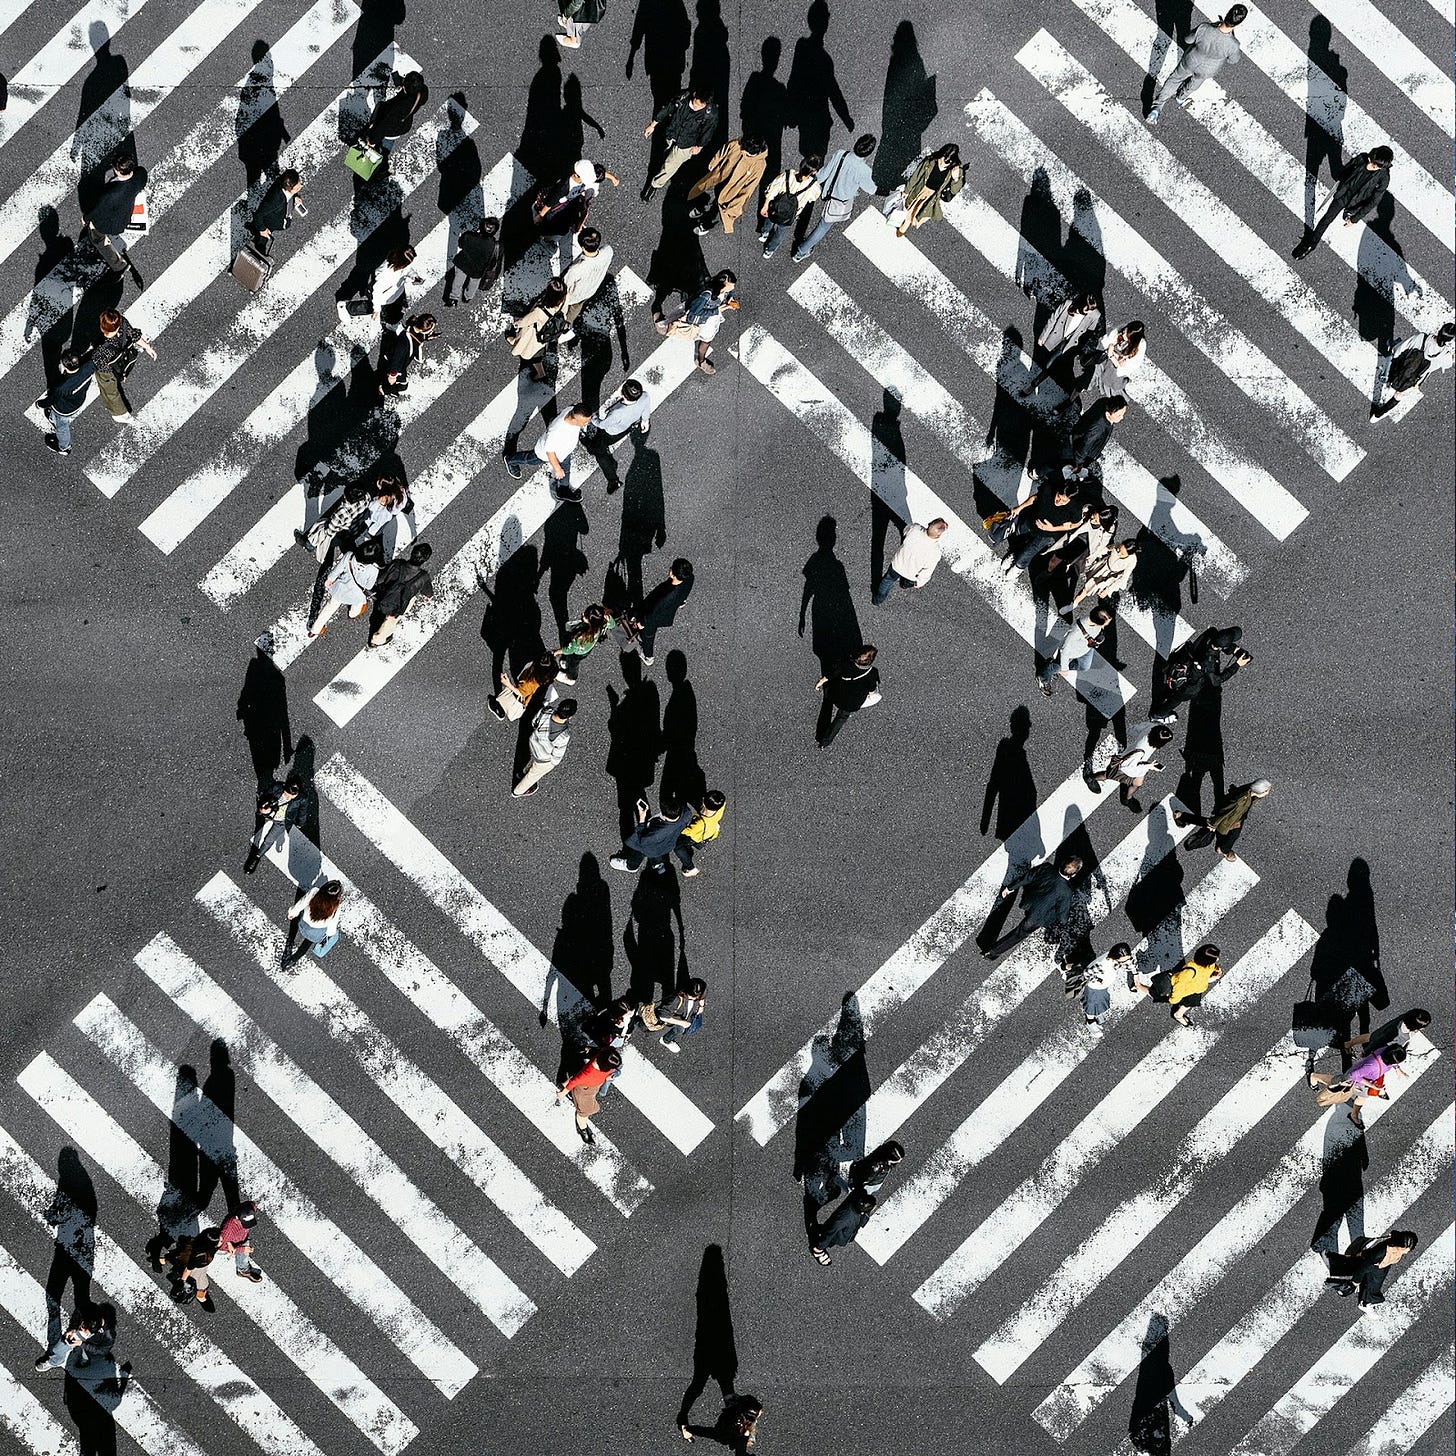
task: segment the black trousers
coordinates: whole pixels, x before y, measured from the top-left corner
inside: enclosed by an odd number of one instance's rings
[[[985,950],[986,957],[993,960],[1002,957],[1042,927],[1031,922],[1029,917],[1023,917],[1022,921],[1013,929],[1004,934]]]

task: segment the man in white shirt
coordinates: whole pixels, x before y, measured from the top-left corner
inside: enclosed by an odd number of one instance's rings
[[[552,421],[540,437],[533,449],[508,452],[505,456],[506,467],[513,478],[520,479],[526,466],[537,460],[544,461],[552,472],[554,489],[559,499],[570,502],[581,500],[581,490],[570,482],[570,470],[572,457],[585,427],[591,420],[591,412],[585,404],[578,403]]]
[[[883,605],[897,587],[919,589],[928,582],[941,559],[938,541],[948,528],[948,521],[937,517],[925,526],[911,524],[903,535],[901,543],[888,568],[874,590],[873,600],[876,605]]]
[[[1097,648],[1114,615],[1110,608],[1099,603],[1084,617],[1079,617],[1072,625],[1054,657],[1048,660],[1037,674],[1042,693],[1052,696],[1056,676],[1070,673],[1075,681],[1076,675],[1090,667],[1096,655]]]
[[[1142,806],[1135,796],[1148,774],[1162,770],[1164,766],[1158,757],[1160,750],[1170,744],[1174,736],[1172,724],[1160,721],[1140,724],[1132,729],[1127,747],[1115,755],[1102,771],[1092,771],[1089,764],[1084,772],[1084,778],[1090,788],[1100,793],[1102,783],[1115,782],[1120,785],[1120,800],[1126,807],[1141,813]]]
[[[561,276],[568,289],[563,313],[568,326],[572,328],[586,305],[600,290],[612,263],[614,251],[610,245],[604,246],[600,232],[594,228],[583,228],[577,237],[581,251]]]
[[[528,761],[523,773],[513,787],[513,796],[524,797],[534,793],[541,779],[557,767],[564,758],[570,740],[570,723],[578,708],[577,700],[560,698],[553,684],[547,690],[543,704],[534,717],[528,741]]]

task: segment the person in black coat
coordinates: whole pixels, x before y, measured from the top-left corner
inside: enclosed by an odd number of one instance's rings
[[[1020,889],[1023,918],[1019,925],[1004,934],[982,952],[987,961],[998,959],[1039,929],[1055,935],[1071,923],[1081,897],[1075,883],[1083,867],[1080,857],[1073,855],[1057,861],[1047,861],[1025,870],[1001,889],[1000,896],[1004,900]]]
[[[1337,217],[1342,217],[1344,227],[1352,226],[1371,216],[1388,188],[1394,156],[1390,147],[1381,145],[1353,157],[1342,173],[1325,211],[1314,227],[1307,230],[1293,251],[1293,258],[1300,260],[1312,252]]]
[[[387,157],[402,137],[408,134],[416,116],[428,102],[429,93],[422,74],[416,70],[400,78],[400,90],[377,106],[360,138],[360,144],[382,153]]]
[[[70,454],[72,444],[71,419],[83,406],[95,372],[95,367],[90,359],[82,360],[74,351],[66,350],[60,358],[61,375],[43,399],[53,430],[44,437],[46,447],[62,457]]]
[[[381,647],[391,640],[398,622],[416,598],[428,598],[434,595],[432,578],[426,567],[433,553],[429,542],[416,542],[407,558],[396,558],[384,567],[376,581],[372,599],[373,612],[370,624],[369,648]]]
[[[816,739],[821,749],[828,747],[851,715],[881,700],[879,670],[874,666],[877,650],[873,645],[865,645],[855,654],[833,665],[816,683],[816,690],[825,693],[816,729]]]
[[[401,395],[408,392],[408,374],[413,363],[422,357],[426,342],[434,336],[437,330],[437,321],[433,315],[427,313],[411,317],[406,327],[398,332],[384,330],[381,345],[378,391],[382,395]]]
[[[1241,647],[1242,629],[1238,625],[1223,629],[1206,629],[1171,654],[1154,684],[1153,717],[1166,718],[1176,714],[1177,709],[1208,687],[1219,688],[1241,668],[1252,661],[1251,654]]]
[[[1070,433],[1068,452],[1068,463],[1072,471],[1084,476],[1099,459],[1111,438],[1114,428],[1126,416],[1127,402],[1122,395],[1098,398],[1076,421]]]
[[[1354,1240],[1343,1253],[1329,1251],[1324,1255],[1329,1271],[1326,1284],[1334,1288],[1343,1298],[1358,1290],[1358,1304],[1362,1313],[1384,1301],[1383,1289],[1393,1268],[1417,1246],[1418,1238],[1415,1232],[1393,1229],[1377,1239],[1361,1237]]]
[[[482,219],[478,228],[464,232],[459,237],[456,252],[446,276],[444,286],[444,305],[448,308],[456,305],[454,292],[457,273],[460,279],[459,303],[469,302],[477,289],[484,291],[492,287],[501,274],[503,265],[503,249],[499,240],[500,220],[494,216]]]
[[[284,171],[266,190],[248,226],[256,247],[265,255],[270,252],[272,239],[291,226],[294,217],[301,214],[299,200],[303,184],[302,176],[294,169]]]
[[[630,636],[630,649],[637,651],[645,665],[653,665],[655,640],[658,631],[674,622],[677,613],[691,592],[693,584],[693,566],[686,558],[677,558],[672,563],[667,581],[655,588],[626,620]]]
[[[826,1249],[846,1246],[854,1241],[869,1219],[878,1203],[873,1194],[862,1188],[853,1189],[826,1222],[819,1227],[811,1245],[811,1254],[819,1264],[826,1266],[833,1262]]]
[[[148,174],[128,155],[121,155],[113,162],[111,174],[95,204],[85,218],[83,234],[111,270],[116,273],[123,273],[131,266],[121,239],[132,220],[135,202],[145,187]]]

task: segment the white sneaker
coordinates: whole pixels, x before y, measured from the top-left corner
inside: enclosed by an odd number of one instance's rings
[[[665,1036],[658,1039],[662,1046],[674,1055],[680,1054],[680,1048],[676,1042],[667,1040]]]

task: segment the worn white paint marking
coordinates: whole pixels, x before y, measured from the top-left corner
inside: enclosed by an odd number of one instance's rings
[[[319,865],[320,877],[338,879],[346,888],[341,924],[346,935],[415,1008],[425,1015],[548,1142],[581,1171],[624,1216],[631,1216],[652,1191],[652,1185],[631,1167],[604,1132],[596,1128],[594,1144],[585,1145],[553,1105],[556,1085],[409,939],[327,855]],[[285,849],[267,854],[269,861],[294,884],[299,883],[290,873]]]
[[[1233,157],[1302,225],[1305,219],[1306,171],[1304,165],[1214,80],[1208,80],[1188,98],[1187,109]],[[1368,228],[1348,229],[1336,225],[1325,236],[1331,250],[1380,294],[1389,294],[1395,307],[1419,330],[1435,332],[1451,313],[1451,304],[1376,232]],[[1144,65],[1155,37],[1160,33],[1157,24],[1132,0],[1075,0],[1079,7],[1140,67]],[[1184,198],[1178,197],[1178,212],[1183,215]]]
[[[876,1146],[897,1134],[911,1116],[969,1060],[977,1049],[1057,968],[1057,952],[1038,934],[1004,956],[956,1011],[900,1064],[872,1094],[867,1105],[867,1146]],[[1150,811],[1094,869],[1087,884],[1089,914],[1094,925],[1114,912],[1135,884],[1167,856],[1190,831],[1173,825],[1171,797]],[[1211,915],[1215,919],[1257,882],[1257,877],[1239,861],[1243,875],[1210,876],[1210,888],[1184,906],[1195,926]],[[1034,1052],[1021,1071],[1042,1068],[1048,1079],[1073,1069],[1048,1066]],[[1180,946],[1181,915],[1176,911],[1163,938]],[[1013,1076],[1022,1096],[1032,1096],[1029,1081]],[[999,1112],[994,1108],[987,1114],[993,1124]],[[1008,926],[1016,923],[1020,916],[1013,910]]]
[[[266,976],[299,1007],[316,1020],[336,1043],[350,1052],[371,1081],[502,1212],[508,1221],[562,1273],[571,1277],[595,1251],[595,1244],[529,1179],[443,1088],[393,1043],[324,971],[318,958],[307,952],[286,969],[281,965],[286,943],[282,930],[221,871],[194,897],[251,957]]]
[[[1456,1397],[1456,1346],[1448,1346],[1447,1350],[1427,1367],[1378,1418],[1366,1434],[1349,1452],[1347,1456],[1406,1456],[1427,1431],[1450,1409]]]
[[[1111,796],[1089,791],[1079,769],[1068,777],[923,923],[850,997],[855,1003],[865,1041],[973,937],[987,918],[1010,871],[1048,856],[1071,834],[1077,831]],[[838,1015],[825,1023],[759,1090],[735,1116],[762,1147],[791,1122],[809,1097],[834,1071],[819,1049],[829,1046],[839,1023]],[[1095,756],[1107,752],[1112,739],[1109,734]]]
[[[4,33],[31,5],[36,4],[38,0],[0,0],[0,34]]]
[[[1006,574],[1003,565],[977,533],[909,468],[877,469],[877,451],[870,430],[789,351],[756,324],[745,330],[736,351],[750,373],[903,520],[926,521],[938,516],[950,523],[939,543],[944,560],[1020,638],[1044,656],[1054,656],[1062,638],[1050,635],[1023,573]],[[1073,674],[1060,674],[1092,708],[1108,719],[1125,708],[1137,689],[1100,655],[1094,653],[1089,667]]]
[[[395,1456],[418,1434],[418,1429],[363,1373],[355,1363],[299,1309],[274,1278],[255,1284],[238,1280],[239,1287],[218,1278],[219,1293],[225,1292],[291,1363],[297,1367],[380,1452]],[[148,1213],[179,1198],[169,1185],[161,1167],[89,1093],[44,1051],[18,1074],[17,1083],[53,1118],[64,1134],[74,1142]],[[193,1231],[196,1221],[188,1214],[172,1233]]]
[[[24,1385],[4,1366],[0,1364],[0,1429],[10,1432],[16,1442],[15,1450],[29,1452],[33,1456],[79,1456],[79,1448],[74,1438]]]
[[[148,169],[148,209],[154,228],[210,167],[237,147],[239,134],[260,119],[274,99],[281,100],[341,34],[353,24],[358,13],[352,0],[319,0],[279,41],[269,55],[274,68],[271,91],[256,90],[245,109],[239,105],[239,93],[250,83],[251,70],[187,138]],[[0,378],[42,337],[69,314],[84,291],[106,275],[106,266],[85,247],[58,264],[0,321]],[[249,213],[261,198],[265,184],[261,182],[217,225],[230,240],[233,218]],[[63,176],[52,180],[53,204],[62,200],[75,186],[67,147]],[[298,139],[284,151],[279,165],[295,165],[310,175]],[[154,104],[145,96],[134,98],[130,126],[139,126]],[[27,229],[15,242],[23,241],[37,223],[34,213],[14,224]],[[389,52],[370,68],[368,75],[386,76]],[[336,153],[338,142],[336,102],[330,135]],[[215,280],[217,268],[201,276],[201,287]],[[140,237],[128,245],[133,254],[146,243]],[[40,195],[31,198],[37,213],[46,200]],[[7,225],[0,215],[0,231]]]
[[[142,11],[148,0],[88,0],[81,10],[67,20],[33,57],[18,68],[10,80],[7,110],[0,114],[0,147],[9,142],[49,99],[69,84],[102,46],[113,46],[121,54],[126,47],[116,39],[119,28]]]
[[[317,782],[321,792],[387,860],[394,864],[533,1006],[544,1011],[553,1023],[578,1021],[591,1012],[590,1004],[552,966],[549,960],[496,909],[467,878],[370,783],[337,753],[321,769]],[[614,1084],[674,1146],[687,1155],[712,1131],[712,1122],[651,1062],[631,1046],[622,1048],[623,1062]]]
[[[350,1175],[364,1193],[444,1275],[508,1337],[515,1335],[535,1311],[535,1306],[494,1261],[431,1200],[418,1189],[358,1123],[253,1023],[240,1006],[166,935],[158,935],[135,956],[136,963],[155,984],[204,1029],[228,1039],[238,1065],[248,1068],[256,1083],[315,1145]]]
[[[1221,259],[1238,260],[1233,274],[1279,314],[1297,338],[1307,341],[1367,400],[1372,394],[1379,357],[1375,343],[1362,339],[1355,325],[1323,300],[1283,252],[1276,251],[1247,222],[1183,165],[1128,107],[1115,100],[1077,59],[1042,29],[1017,54],[1016,60],[1069,112]]]
[[[1305,1251],[1265,1295],[1253,1302],[1235,1326],[1178,1380],[1178,1391],[1185,1404],[1205,1415],[1240,1384],[1326,1293],[1327,1268],[1318,1254]],[[1359,1226],[1374,1234],[1397,1224],[1410,1208],[1431,1187],[1450,1178],[1453,1150],[1453,1108],[1449,1105],[1405,1151],[1388,1173],[1344,1213],[1331,1236],[1332,1244],[1342,1222],[1350,1220],[1353,1238],[1355,1211],[1360,1211]],[[1116,1456],[1137,1456],[1129,1441]],[[1173,1442],[1181,1440],[1188,1428],[1179,1427]]]
[[[1367,1317],[1361,1317],[1306,1371],[1232,1451],[1231,1456],[1287,1456],[1382,1359],[1437,1300],[1448,1310],[1456,1263],[1456,1224],[1448,1224],[1441,1235],[1394,1277],[1384,1302]]]
[[[129,1309],[130,1322],[157,1340],[181,1368],[268,1456],[323,1456],[319,1449],[278,1405],[172,1301],[151,1275],[131,1260],[102,1226],[94,1231],[94,1276],[96,1283]],[[55,1175],[42,1169],[4,1128],[0,1128],[0,1184],[47,1238],[55,1232],[46,1217],[55,1185]]]
[[[174,435],[187,426],[210,398],[253,358],[259,348],[354,256],[361,241],[369,236],[430,177],[435,165],[434,131],[445,111],[436,113],[435,124],[411,135],[397,150],[386,182],[375,184],[357,209],[347,208],[317,230],[275,269],[265,288],[251,296],[215,342],[171,377],[138,412],[132,425],[116,435],[87,468],[87,475],[109,499]],[[158,333],[141,299],[127,314],[149,337]],[[452,145],[440,148],[446,155],[477,126],[468,116],[463,127],[446,131]],[[147,292],[160,298],[161,279]],[[223,248],[223,270],[231,249]]]
[[[1284,540],[1307,517],[1307,511],[1280,482],[1211,427],[1185,391],[1158,366],[1155,358],[1145,358],[1142,368],[1124,384],[1124,393],[1135,402],[1259,523],[1277,539]],[[947,219],[1002,276],[1051,309],[1071,294],[1072,284],[1008,222],[982,198],[964,190],[947,209]],[[954,286],[931,264],[916,259],[916,270],[935,285],[925,298],[956,341],[978,361],[988,347],[997,361],[1005,348],[1005,330],[994,327],[991,337],[979,328],[972,332],[953,307]],[[1066,396],[1049,380],[1039,386],[1038,394],[1058,403]]]
[[[1439,181],[1402,147],[1388,128],[1375,120],[1325,72],[1307,56],[1307,44],[1287,37],[1261,7],[1249,7],[1250,13],[1238,29],[1244,57],[1263,72],[1299,109],[1329,134],[1340,140],[1346,157],[1382,144],[1391,146],[1395,157],[1390,186],[1393,195],[1449,250],[1453,250],[1453,199],[1449,176]]]
[[[915,1300],[941,1320],[957,1312],[978,1287],[1023,1245],[1076,1189],[1084,1177],[1118,1146],[1203,1060],[1218,1042],[1225,1028],[1274,985],[1312,948],[1318,936],[1292,909],[1233,966],[1191,1028],[1179,1028],[1145,1055],[1103,1098],[1009,1197],[998,1205],[914,1293]],[[929,1158],[921,1171],[894,1189],[858,1242],[883,1265],[963,1183],[971,1164],[960,1150],[959,1140],[976,1136],[968,1121],[966,1128]]]
[[[100,1409],[108,1412],[119,1428],[149,1456],[207,1456],[201,1447],[165,1417],[141,1381],[134,1375],[127,1379],[121,1400],[97,1389],[98,1382],[116,1379],[117,1368],[113,1358],[94,1357],[88,1367],[69,1362],[66,1372],[69,1381],[97,1401]],[[32,1340],[46,1331],[49,1311],[44,1287],[4,1248],[0,1246],[0,1306],[6,1310]],[[62,1328],[67,1326],[66,1311],[60,1311]],[[0,1380],[7,1373],[0,1369]]]
[[[265,1205],[270,1227],[285,1237],[332,1282],[447,1399],[452,1399],[477,1372],[475,1364],[400,1290],[393,1280],[222,1111],[199,1092],[180,1120],[176,1092],[176,1068],[108,998],[100,994],[75,1017],[75,1024],[163,1115],[174,1121],[215,1163],[236,1160],[240,1184]]]
[[[1289,1151],[1175,1266],[1035,1409],[1033,1418],[1058,1440],[1063,1442],[1139,1366],[1150,1318],[1159,1314],[1173,1326],[1270,1232],[1320,1176],[1327,1163],[1361,1136],[1348,1120],[1346,1107],[1336,1106],[1320,1117]],[[1246,1104],[1243,1120],[1225,1115],[1224,1148],[1206,1148],[1211,1126],[1222,1117],[1217,1108],[1201,1122],[1182,1151],[1183,1167],[1206,1166],[1213,1153],[1223,1154],[1275,1099],[1268,1092],[1279,1080],[1273,1064],[1283,1051],[1285,1089],[1303,1081],[1305,1060],[1285,1044],[1274,1049],[1254,1073],[1225,1097],[1223,1107],[1242,1094]],[[1389,1082],[1390,1100],[1368,1103],[1363,1114],[1367,1128],[1387,1114],[1438,1058],[1423,1054],[1414,1058],[1410,1076]],[[1120,1241],[1101,1250],[1102,1270],[1088,1270],[1084,1285],[1091,1289],[1151,1228],[1131,1217]],[[1419,1035],[1413,1039],[1413,1050],[1434,1051]],[[1155,1202],[1146,1200],[1146,1216],[1157,1222]],[[1115,1218],[1134,1205],[1123,1204]],[[1195,1149],[1206,1147],[1201,1159]]]
[[[543,465],[529,477],[434,577],[434,596],[416,604],[400,623],[391,642],[378,649],[363,649],[313,699],[338,726],[346,726],[478,593],[480,576],[492,577],[507,559],[541,529],[558,504],[548,481],[549,469]],[[500,437],[492,411],[497,407],[493,401],[430,472],[432,489],[454,497],[489,464],[500,469]],[[695,372],[691,343],[673,338],[663,343],[632,373],[650,393],[657,409]],[[572,467],[572,482],[584,486],[600,469],[593,457],[579,450]]]
[[[1322,409],[1133,229],[1114,208],[1089,191],[1086,211],[1073,205],[1073,197],[1084,185],[1047,147],[988,91],[982,91],[965,109],[971,129],[1030,185],[1039,172],[1045,174],[1060,212],[1079,233],[1087,229],[1087,241],[1152,302],[1162,308],[1165,317],[1249,399],[1273,418],[1333,478],[1341,481],[1365,454]],[[958,209],[951,207],[946,214],[954,222]]]

